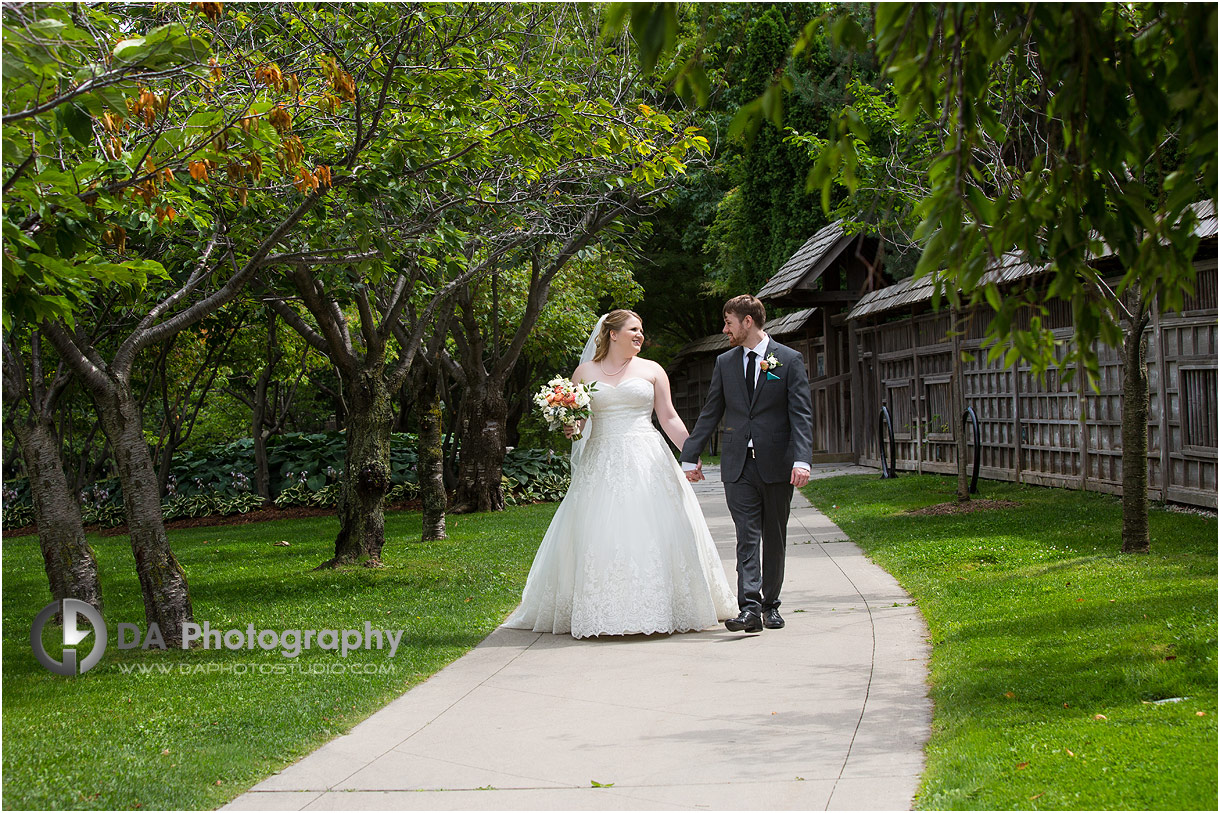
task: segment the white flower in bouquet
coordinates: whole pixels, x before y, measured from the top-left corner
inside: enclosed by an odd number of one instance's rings
[[[534,397],[535,404],[540,407],[543,418],[547,421],[548,427],[553,431],[565,426],[575,426],[580,420],[587,419],[591,413],[590,407],[593,385],[583,383],[577,384],[564,377],[556,377],[549,381]],[[579,439],[581,435],[575,434],[573,440]]]

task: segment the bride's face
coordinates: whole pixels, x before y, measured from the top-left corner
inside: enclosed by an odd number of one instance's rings
[[[619,351],[628,356],[633,356],[639,353],[642,348],[644,336],[641,321],[632,316],[619,331],[611,331],[610,338],[613,346],[617,347]]]

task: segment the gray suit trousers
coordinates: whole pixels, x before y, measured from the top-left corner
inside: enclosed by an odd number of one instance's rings
[[[724,483],[726,500],[736,528],[737,548],[738,602],[740,610],[757,613],[780,607],[780,591],[783,584],[787,526],[794,487],[789,482],[767,483],[762,480],[755,458],[747,457],[739,480]]]

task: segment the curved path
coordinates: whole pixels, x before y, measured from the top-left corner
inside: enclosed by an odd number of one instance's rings
[[[922,619],[903,590],[798,493],[793,503],[783,609],[787,628],[753,635],[717,630],[689,634],[578,641],[568,637],[499,628],[471,652],[336,739],[235,800],[226,809],[405,809],[444,810],[609,809],[868,810],[908,809],[918,784],[932,712],[926,693],[926,635]],[[734,532],[716,469],[708,467],[709,479],[695,488],[732,581]]]

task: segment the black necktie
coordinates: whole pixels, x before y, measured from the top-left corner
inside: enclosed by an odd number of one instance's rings
[[[757,354],[753,351],[749,351],[747,354],[748,363],[746,373],[746,383],[748,396],[752,402],[755,390],[755,377],[756,373],[755,366],[755,361]]]

